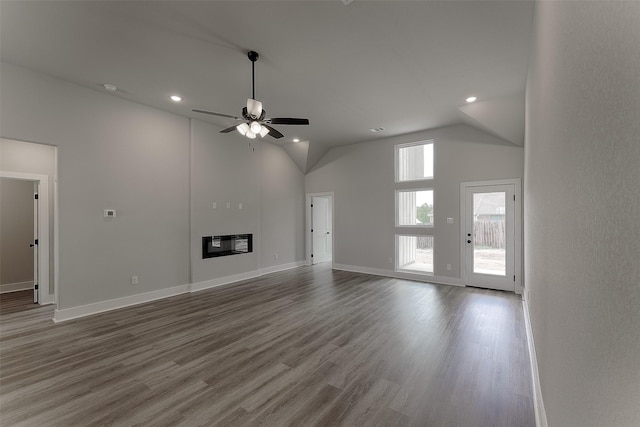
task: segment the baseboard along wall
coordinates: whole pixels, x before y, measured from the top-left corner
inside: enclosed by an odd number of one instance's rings
[[[179,285],[172,287],[110,300],[98,302],[66,309],[55,309],[53,321],[57,323],[92,315],[104,312],[127,307],[134,305],[145,303],[186,293],[192,293],[249,279],[261,276],[267,274],[299,267],[305,265],[305,261],[298,261],[290,263],[273,266],[266,268],[196,283]]]
[[[33,281],[25,281],[23,282],[10,283],[4,284],[0,284],[0,293],[6,293],[33,289],[34,283]]]
[[[537,427],[548,427],[547,419],[543,401],[537,361],[534,340],[529,313],[528,303],[526,297],[523,300],[524,319],[525,319],[527,341],[530,359],[532,380],[533,390],[534,408]]]

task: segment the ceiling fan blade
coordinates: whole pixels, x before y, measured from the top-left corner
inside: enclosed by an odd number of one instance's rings
[[[267,119],[264,121],[271,124],[292,125],[309,125],[309,121],[308,119],[300,118],[272,118],[271,119]]]
[[[230,115],[219,113],[204,110],[196,109],[192,109],[193,112],[201,113],[206,114],[223,117],[229,118],[237,120],[245,120],[242,118]]]
[[[221,133],[228,133],[233,131],[236,130],[237,126],[238,125],[233,125],[233,126],[226,128],[218,132]]]
[[[269,135],[277,139],[284,137],[284,135],[280,132],[274,128],[266,124],[262,124],[268,129],[269,129]]]

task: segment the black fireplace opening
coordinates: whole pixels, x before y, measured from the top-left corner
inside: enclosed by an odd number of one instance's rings
[[[224,256],[248,253],[252,253],[252,234],[236,234],[234,235],[206,236],[202,238],[202,259]]]

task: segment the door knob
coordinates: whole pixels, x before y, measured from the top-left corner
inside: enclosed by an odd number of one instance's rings
[[[471,243],[471,240],[467,240],[467,243]]]
[[[35,246],[35,244],[29,244],[30,249],[31,248]]]

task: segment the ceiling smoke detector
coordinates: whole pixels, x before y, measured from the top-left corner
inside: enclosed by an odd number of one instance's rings
[[[110,92],[114,92],[118,89],[117,88],[115,85],[107,83],[106,83],[104,84],[103,85],[104,89]]]

